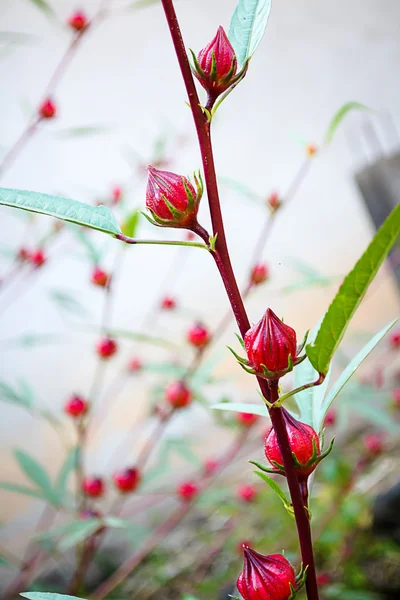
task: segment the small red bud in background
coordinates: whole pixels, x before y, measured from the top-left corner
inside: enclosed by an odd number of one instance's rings
[[[318,151],[318,147],[314,144],[308,144],[306,147],[306,152],[307,154],[310,158],[316,155]]]
[[[123,191],[122,187],[118,186],[115,186],[112,191],[112,204],[115,205],[119,203],[123,196]]]
[[[244,600],[288,600],[291,596],[291,586],[296,589],[296,574],[290,562],[283,556],[278,554],[265,556],[245,546],[244,549],[244,568],[237,581],[237,587]]]
[[[177,489],[177,493],[178,497],[184,501],[188,502],[195,498],[199,491],[197,485],[193,482],[190,481],[180,484]]]
[[[204,473],[209,476],[213,474],[218,467],[219,463],[216,459],[211,458],[207,458],[204,462]]]
[[[316,576],[318,586],[324,587],[325,586],[329,585],[332,581],[332,577],[327,573],[321,573]]]
[[[41,250],[36,250],[30,254],[30,260],[32,264],[35,268],[39,268],[44,265],[47,259],[43,251]]]
[[[21,262],[26,262],[30,260],[31,254],[29,250],[23,247],[21,247],[18,251],[17,256],[17,260]]]
[[[185,234],[186,241],[193,241],[196,237],[196,236],[193,232],[189,231]]]
[[[162,299],[161,304],[161,308],[164,310],[172,310],[176,308],[176,301],[170,296],[166,296]]]
[[[320,444],[318,435],[312,427],[295,419],[286,409],[282,408],[282,413],[284,420],[291,450],[300,464],[305,465],[310,461],[314,454],[314,445],[317,453],[316,459],[320,453]],[[275,467],[274,462],[282,466],[283,461],[276,434],[272,426],[265,440],[265,453],[266,457],[273,467]],[[317,462],[306,467],[302,468],[296,466],[296,472],[299,477],[307,477],[315,469]]]
[[[92,283],[100,287],[107,287],[108,284],[111,277],[107,274],[108,273],[99,267],[95,267],[92,273],[91,280]]]
[[[82,11],[77,11],[72,14],[68,20],[68,24],[74,31],[79,32],[83,31],[88,25],[88,20],[84,12]]]
[[[270,208],[272,212],[274,212],[280,208],[281,204],[281,200],[279,194],[276,192],[272,192],[267,198],[266,203],[269,208]]]
[[[85,495],[91,497],[100,497],[104,495],[105,488],[104,483],[102,479],[98,477],[85,477],[85,478],[82,484],[82,490]]]
[[[185,177],[171,172],[159,170],[149,165],[148,172],[149,172],[146,193],[146,206],[156,223],[161,226],[180,227],[188,227],[195,222],[202,193],[202,186],[200,181],[195,176],[195,181],[197,188],[196,192],[190,181]]]
[[[175,381],[168,385],[165,393],[167,402],[174,408],[182,408],[187,406],[191,402],[192,398],[192,394],[190,390],[186,385],[184,381]]]
[[[282,322],[271,309],[267,309],[265,314],[260,321],[247,331],[244,337],[244,343],[247,353],[249,366],[253,368],[255,372],[261,376],[264,376],[263,365],[270,371],[274,373],[282,373],[289,368],[289,354],[294,363],[297,353],[297,347],[296,332],[290,327]]]
[[[78,418],[86,414],[88,410],[88,404],[86,400],[79,396],[72,396],[66,403],[64,407],[65,413],[74,418]]]
[[[258,421],[259,417],[258,415],[249,413],[242,412],[238,412],[237,414],[236,412],[236,419],[238,423],[244,427],[251,427]]]
[[[142,370],[143,366],[143,364],[141,360],[139,358],[135,357],[129,361],[128,368],[128,370],[132,373],[137,373],[137,372]]]
[[[55,117],[56,115],[56,107],[52,100],[51,99],[47,99],[40,105],[39,110],[39,114],[41,118],[46,119],[50,119]]]
[[[229,88],[232,84],[237,71],[237,61],[235,52],[222,26],[220,26],[214,38],[199,52],[193,73],[210,96],[215,98]]]
[[[254,487],[250,485],[249,485],[244,484],[240,485],[237,491],[237,494],[240,499],[246,502],[250,503],[256,499],[257,495],[257,491]]]
[[[114,340],[109,337],[106,337],[99,340],[96,347],[98,355],[102,358],[105,359],[111,358],[116,352],[118,348],[117,344]]]
[[[334,426],[336,422],[336,412],[334,408],[330,408],[327,413],[324,422],[324,426],[328,427],[330,426]]]
[[[254,286],[259,285],[263,283],[268,279],[269,275],[269,271],[267,265],[263,263],[257,263],[252,269],[250,277],[250,283]]]
[[[207,328],[201,323],[196,323],[188,330],[187,335],[187,339],[189,343],[197,348],[202,348],[206,346],[210,339],[210,335]]]
[[[384,450],[384,442],[382,434],[367,434],[363,440],[364,447],[367,453],[371,457],[375,457],[381,454]]]
[[[400,408],[400,388],[394,388],[392,391],[392,396],[394,404],[397,408]]]
[[[400,331],[396,331],[390,334],[390,344],[393,349],[395,349],[400,348]]]
[[[125,493],[129,493],[134,491],[137,487],[139,483],[141,478],[138,469],[134,468],[126,468],[113,474],[113,480],[116,487],[120,492]]]

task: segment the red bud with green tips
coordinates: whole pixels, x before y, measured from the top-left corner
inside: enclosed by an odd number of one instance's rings
[[[244,555],[244,568],[237,581],[237,587],[244,600],[288,600],[293,597],[296,586],[296,575],[293,567],[287,559],[282,555],[277,554],[265,556],[253,550],[245,545],[243,549]]]

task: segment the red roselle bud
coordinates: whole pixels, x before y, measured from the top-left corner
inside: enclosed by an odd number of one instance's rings
[[[79,418],[86,414],[88,410],[88,403],[82,397],[76,396],[72,396],[66,403],[64,409],[66,414],[74,418]]]
[[[297,349],[296,332],[290,327],[282,322],[271,309],[267,309],[266,313],[260,321],[247,331],[244,338],[244,343],[248,358],[247,366],[252,370],[250,371],[262,377],[276,379],[283,375],[292,369],[294,365],[301,361],[298,356]]]
[[[112,204],[115,205],[119,203],[123,196],[123,190],[121,187],[117,186],[113,188],[112,193]]]
[[[236,419],[239,424],[245,427],[251,427],[258,421],[259,417],[258,415],[249,413],[242,412],[238,412],[237,414],[236,412]]]
[[[274,212],[279,209],[281,205],[281,201],[278,193],[276,192],[272,192],[268,197],[266,201],[267,205],[271,210],[273,212]]]
[[[140,475],[138,469],[134,468],[126,468],[113,474],[113,478],[115,485],[120,492],[125,493],[129,493],[134,491],[137,487],[140,481]]]
[[[396,331],[390,334],[390,344],[393,349],[395,349],[400,348],[400,331]]]
[[[392,391],[392,396],[394,404],[397,408],[400,408],[400,388],[394,388]]]
[[[267,280],[269,276],[269,271],[267,265],[263,263],[257,263],[252,269],[250,276],[250,281],[251,285],[255,286],[261,284]]]
[[[299,478],[307,478],[316,467],[321,458],[319,437],[312,427],[295,419],[286,409],[282,408],[282,413],[284,420],[291,450],[295,461],[296,472]],[[265,439],[265,453],[266,457],[271,464],[279,473],[284,474],[283,461],[276,434],[272,426]]]
[[[209,476],[213,474],[217,468],[219,464],[218,460],[211,458],[209,458],[204,460],[204,473]]]
[[[85,477],[82,485],[82,489],[83,493],[87,496],[94,497],[99,497],[103,496],[105,489],[104,483],[102,479],[98,477]]]
[[[187,335],[187,339],[189,343],[198,348],[204,348],[210,339],[210,335],[207,329],[202,323],[197,323],[191,327],[188,331]]]
[[[375,457],[381,454],[384,450],[384,442],[382,434],[369,434],[364,437],[363,441],[365,449],[367,453],[371,457]]]
[[[186,234],[185,239],[186,237],[186,241],[193,241],[196,237],[196,236],[193,232],[189,231]]]
[[[256,499],[257,495],[257,491],[253,486],[245,484],[241,484],[237,490],[237,494],[240,499],[246,502],[250,503]]]
[[[112,339],[108,337],[100,339],[97,345],[97,352],[100,357],[104,359],[107,359],[113,356],[116,352],[118,348],[117,343]]]
[[[46,119],[50,119],[55,117],[56,115],[56,107],[52,100],[50,98],[43,101],[43,102],[39,108],[39,114],[41,118]]]
[[[72,14],[68,20],[68,24],[71,28],[77,32],[83,31],[88,25],[88,20],[85,14],[81,11],[76,11],[76,12]]]
[[[167,402],[173,407],[177,409],[185,407],[191,402],[192,398],[192,394],[190,390],[186,385],[184,381],[175,381],[168,385],[165,393]]]
[[[207,92],[210,98],[215,99],[237,81],[243,74],[243,69],[237,76],[237,59],[233,48],[222,26],[220,26],[215,36],[209,44],[200,51],[197,57],[192,53],[194,63],[193,72],[196,77]]]
[[[188,481],[190,482],[186,482],[179,485],[177,491],[178,497],[184,501],[188,502],[195,498],[195,497],[198,493],[198,487],[194,482]]]
[[[327,413],[324,422],[325,427],[334,426],[336,422],[336,412],[334,408],[330,408]]]
[[[203,192],[203,186],[200,173],[198,177],[194,174],[194,179],[196,187],[196,192],[190,181],[185,177],[171,172],[158,170],[153,167],[149,166],[149,173],[146,194],[146,206],[153,217],[148,219],[154,224],[161,226],[189,228],[195,224],[200,200]]]
[[[142,370],[143,366],[142,362],[139,358],[135,357],[130,360],[128,365],[128,369],[131,373],[135,373]]]
[[[33,252],[32,252],[30,256],[30,260],[33,266],[36,268],[43,266],[46,261],[46,257],[43,251],[41,250],[37,250]]]
[[[321,587],[323,587],[329,585],[332,581],[332,577],[327,573],[321,573],[316,576],[317,581],[317,585]]]
[[[294,569],[288,560],[283,556],[278,554],[265,556],[256,552],[248,547],[244,547],[244,568],[237,581],[237,587],[244,600],[289,600],[292,596],[293,589],[296,589],[296,575]]]
[[[176,301],[170,296],[166,296],[162,299],[161,304],[161,308],[164,310],[172,310],[176,308]]]
[[[92,283],[100,287],[106,287],[109,282],[110,276],[107,274],[108,273],[99,267],[95,267],[92,274],[91,279]]]

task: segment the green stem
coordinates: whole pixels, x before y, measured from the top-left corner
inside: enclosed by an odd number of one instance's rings
[[[208,251],[210,249],[207,245],[197,242],[190,242],[171,240],[159,240],[137,239],[126,236],[121,233],[116,235],[115,238],[126,243],[136,245],[136,244],[157,245],[184,246],[195,247],[204,249]]]

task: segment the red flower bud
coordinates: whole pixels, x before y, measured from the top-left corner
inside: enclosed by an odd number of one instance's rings
[[[400,388],[394,388],[392,391],[392,396],[394,403],[396,407],[400,408]]]
[[[336,422],[336,412],[334,408],[330,408],[327,413],[324,422],[324,424],[326,427],[330,426],[334,426]]]
[[[197,323],[188,330],[187,335],[187,339],[189,343],[198,348],[202,348],[209,342],[210,336],[208,331],[206,327],[200,323]]]
[[[295,419],[286,409],[282,408],[282,412],[285,423],[291,450],[296,460],[296,470],[298,477],[308,477],[318,464],[318,459],[320,455],[320,444],[318,435],[312,427]],[[279,471],[283,471],[283,461],[276,434],[272,426],[265,439],[265,453],[266,457],[273,467]]]
[[[248,547],[244,547],[244,568],[237,581],[237,586],[239,591],[245,600],[288,600],[292,594],[292,588],[296,588],[296,574],[290,562],[283,556],[278,554],[265,556],[256,552]]]
[[[131,373],[135,373],[141,370],[143,367],[142,361],[139,358],[135,357],[129,361],[128,368]]]
[[[186,482],[179,485],[177,491],[178,497],[184,501],[188,502],[192,500],[197,495],[199,490],[198,489],[197,485],[193,482],[189,481],[190,482]]]
[[[65,413],[74,418],[80,417],[86,414],[88,410],[88,403],[82,398],[78,396],[72,396],[66,403],[64,407]]]
[[[203,189],[201,179],[195,175],[194,179],[196,186],[196,191],[191,183],[186,177],[166,171],[162,171],[150,166],[146,194],[146,207],[150,211],[154,222],[150,219],[155,225],[174,227],[180,227],[187,228],[195,222]]]
[[[217,468],[219,464],[219,462],[215,459],[211,458],[207,458],[204,462],[204,473],[208,476],[213,474]]]
[[[261,284],[267,280],[269,276],[269,271],[267,265],[262,263],[257,263],[252,269],[250,277],[250,282],[253,286]]]
[[[250,427],[254,425],[258,420],[259,416],[255,414],[242,412],[237,412],[236,415],[236,419],[240,425],[244,426],[245,427]]]
[[[43,101],[43,102],[39,108],[39,115],[44,119],[50,119],[55,117],[56,115],[56,107],[52,100],[50,98]]]
[[[102,479],[98,477],[85,477],[85,478],[82,484],[82,489],[83,493],[87,496],[94,497],[99,497],[103,496],[105,489],[104,483]]]
[[[162,299],[161,304],[161,308],[164,310],[172,310],[176,308],[176,301],[170,296],[166,296]]]
[[[249,503],[255,500],[257,496],[257,491],[253,486],[245,484],[239,486],[237,493],[238,497],[242,500]]]
[[[17,256],[17,260],[19,260],[21,262],[26,262],[31,259],[31,254],[29,250],[23,247],[21,247],[18,251]]]
[[[237,70],[237,61],[235,52],[222,26],[220,26],[215,36],[208,45],[199,52],[197,59],[193,56],[195,66],[193,72],[201,84],[211,97],[215,98],[226,90],[234,83]]]
[[[306,151],[307,155],[311,158],[311,157],[315,156],[318,151],[318,147],[314,144],[308,144],[306,147]]]
[[[190,390],[186,385],[184,381],[175,381],[168,385],[165,393],[166,399],[171,406],[175,408],[181,408],[185,407],[190,403],[192,398],[192,394]]]
[[[380,455],[384,450],[384,445],[383,436],[379,434],[367,434],[363,440],[365,449],[370,456],[373,457]]]
[[[113,356],[116,352],[118,347],[116,342],[112,339],[108,337],[100,339],[97,345],[97,352],[100,357],[104,359],[107,359]]]
[[[395,349],[400,347],[400,331],[396,331],[390,334],[390,343],[391,347]]]
[[[122,187],[117,186],[113,188],[112,193],[112,204],[114,205],[118,204],[120,200],[121,200],[123,195],[123,191]]]
[[[76,12],[72,14],[68,20],[68,24],[71,28],[77,32],[83,31],[88,25],[88,20],[85,14],[81,11],[76,11]]]
[[[290,361],[295,365],[297,357],[296,334],[294,330],[279,319],[271,309],[267,309],[266,313],[260,321],[247,331],[244,338],[244,343],[248,358],[248,364],[260,377],[266,377],[277,378],[291,369]]]
[[[189,231],[186,234],[185,239],[186,237],[186,241],[193,241],[196,237],[196,236],[193,232]]]
[[[32,264],[35,268],[38,268],[42,266],[46,261],[47,260],[45,255],[43,251],[42,250],[38,250],[33,252],[32,252],[30,256],[30,260]]]
[[[133,492],[137,487],[139,483],[141,478],[138,469],[134,468],[126,468],[113,474],[113,478],[115,485],[120,492],[125,493]]]
[[[266,202],[268,207],[270,208],[272,212],[274,212],[279,209],[281,205],[281,201],[278,193],[276,192],[272,192],[268,197]]]
[[[98,267],[95,267],[92,274],[91,279],[92,283],[100,287],[106,287],[109,282],[110,277],[109,276],[106,271]]]
[[[332,577],[327,573],[321,573],[316,577],[317,583],[317,585],[323,587],[330,584],[332,581]]]

